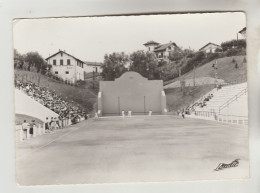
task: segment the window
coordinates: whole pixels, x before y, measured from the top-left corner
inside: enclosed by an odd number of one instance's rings
[[[69,74],[69,71],[64,72],[67,74]]]
[[[62,58],[63,54],[61,51],[61,56]]]
[[[53,65],[56,65],[56,60],[54,58],[53,63]]]
[[[67,59],[67,65],[70,65],[70,59]]]
[[[58,71],[55,71],[55,74],[58,74]]]
[[[60,63],[60,65],[63,65],[63,60],[61,58]]]

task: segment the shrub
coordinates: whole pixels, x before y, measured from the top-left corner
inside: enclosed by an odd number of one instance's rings
[[[242,49],[232,48],[234,49],[230,49],[225,52],[225,56],[229,56],[227,57],[240,55],[245,55],[245,51],[246,50]]]
[[[244,48],[245,50],[246,46],[246,41],[244,39],[238,40],[234,40],[236,39],[232,40],[221,43],[221,48],[222,46],[223,51],[226,51],[233,48],[233,47],[240,48],[238,49]]]

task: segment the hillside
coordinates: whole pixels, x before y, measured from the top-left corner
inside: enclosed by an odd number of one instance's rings
[[[185,87],[184,90],[181,90],[179,80],[179,78],[174,79],[165,83],[168,86],[164,86],[167,100],[167,106],[170,111],[176,111],[180,109],[184,108],[191,104],[198,99],[214,88],[214,83],[215,73],[214,69],[212,67],[213,63],[215,63],[215,60],[197,68],[195,72],[195,77],[199,80],[204,80],[203,85],[191,86],[193,77],[194,75],[192,70],[184,75],[186,82],[186,86],[188,82],[191,85]],[[236,81],[241,82],[245,81],[247,73],[247,67],[246,63],[243,63],[245,56],[233,56],[235,57],[228,57],[217,59],[217,78],[219,79],[219,83],[222,80],[227,83],[236,82]],[[234,58],[238,64],[238,68],[235,68],[235,64],[236,63],[232,62]]]
[[[42,75],[40,75],[40,87],[49,87],[50,90],[54,90],[58,95],[59,93],[62,97],[63,95],[64,100],[76,103],[82,107],[88,112],[92,111],[93,110],[93,106],[96,102],[97,101],[96,97],[96,93],[89,89],[85,89],[76,87],[62,83],[56,80],[51,79],[46,76]],[[38,73],[20,70],[15,70],[15,76],[17,80],[31,81],[32,82],[38,85],[39,78],[39,74]]]
[[[217,78],[223,80],[228,83],[241,79],[245,79],[247,74],[247,64],[242,62],[246,56],[233,56],[231,57],[226,57],[217,59]],[[215,78],[215,72],[213,68],[212,69],[213,62],[214,64],[216,60],[212,60],[214,61],[209,62],[204,65],[197,67],[195,71],[195,78],[208,77]],[[193,79],[193,71],[187,72],[189,73],[184,74],[184,78],[187,79]],[[165,82],[164,85],[167,85],[171,83],[175,82],[179,80],[179,78],[175,78],[175,79]],[[235,64],[233,61],[233,57],[236,62],[237,62],[239,68],[235,68]]]
[[[181,90],[180,86],[179,88],[175,88],[165,89],[166,99],[167,107],[169,111],[175,111],[180,110],[187,107],[191,104],[193,103],[208,92],[214,88],[214,85],[202,85],[204,86],[186,87],[182,90]]]

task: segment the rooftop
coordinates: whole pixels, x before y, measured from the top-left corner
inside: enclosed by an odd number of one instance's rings
[[[84,61],[85,64],[91,66],[102,66],[102,63],[100,62],[94,62]]]
[[[65,49],[64,51],[60,50],[58,52],[52,55],[45,59],[46,60],[47,60],[56,55],[60,53],[64,53],[68,55],[69,56],[73,57],[75,59],[83,63],[86,63],[81,60],[77,58],[76,57],[69,54],[65,52]]]
[[[159,43],[154,41],[149,41],[146,43],[142,45],[146,45],[155,44],[159,45]]]
[[[246,31],[246,27],[243,28],[243,29],[238,32],[239,33],[245,33]]]
[[[200,51],[207,46],[211,44],[212,45],[214,45],[218,47],[222,47],[221,46],[214,43],[209,42],[209,43],[204,46],[198,50]]]
[[[177,45],[173,42],[168,42],[170,43],[162,44],[158,46],[154,49],[155,52],[162,51],[163,51],[168,47],[171,45],[173,45],[177,47]]]

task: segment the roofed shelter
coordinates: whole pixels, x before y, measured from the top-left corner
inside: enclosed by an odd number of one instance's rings
[[[133,115],[138,115],[147,114],[151,111],[157,114],[163,114],[167,112],[166,107],[166,99],[165,94],[163,88],[163,80],[149,80],[143,77],[137,72],[130,71],[125,73],[120,77],[114,81],[100,81],[100,89],[98,95],[98,109],[99,115],[105,116],[114,115],[121,115],[121,111],[131,111]]]

